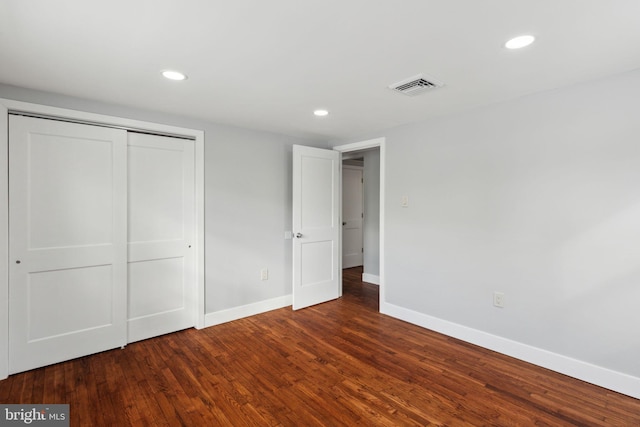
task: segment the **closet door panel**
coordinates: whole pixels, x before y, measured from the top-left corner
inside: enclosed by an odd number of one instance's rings
[[[196,286],[194,271],[193,243],[194,233],[195,174],[194,141],[184,139],[136,133],[131,132],[128,137],[128,192],[129,196],[128,217],[129,228],[128,237],[128,339],[131,342],[195,326],[195,304]]]
[[[133,284],[152,284],[154,290],[150,291],[144,286],[132,286],[129,293],[132,304],[130,304],[130,319],[138,319],[158,315],[158,313],[169,313],[183,310],[185,303],[185,286],[183,278],[184,262],[184,257],[175,257],[171,258],[157,259],[129,263],[129,278]]]
[[[126,132],[122,130],[11,115],[9,123],[10,269],[9,350],[9,371],[13,373],[124,345],[126,340]]]

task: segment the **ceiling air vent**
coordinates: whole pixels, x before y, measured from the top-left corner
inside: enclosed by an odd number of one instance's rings
[[[418,75],[391,85],[390,84],[389,88],[409,96],[415,96],[430,90],[443,86],[444,84],[432,78],[428,78],[422,75]]]

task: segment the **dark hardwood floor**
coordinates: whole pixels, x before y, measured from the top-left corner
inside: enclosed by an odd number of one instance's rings
[[[114,350],[11,376],[0,383],[0,403],[70,403],[71,426],[215,426],[271,425],[275,426],[406,425],[489,426],[640,426],[640,401],[378,314],[378,287],[360,282],[361,268],[345,270],[344,296],[340,299],[296,312],[286,308],[198,331],[192,329],[131,344],[123,350]]]

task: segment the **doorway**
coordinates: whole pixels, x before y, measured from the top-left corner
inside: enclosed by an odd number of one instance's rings
[[[342,153],[343,165],[351,160],[362,158],[363,164],[364,193],[363,238],[363,256],[362,281],[380,286],[379,295],[380,302],[384,301],[384,191],[385,137],[333,147],[333,149]],[[345,244],[344,229],[341,238],[341,245]],[[340,271],[341,277],[340,283],[342,283],[342,271]]]
[[[379,281],[381,309],[385,301],[384,284],[384,192],[385,138],[370,140],[326,149],[297,145],[293,145],[292,220],[293,251],[292,256],[292,308],[296,310],[338,298],[342,295],[342,233],[340,208],[341,180],[341,161],[342,153],[371,150],[377,150],[379,157],[379,188],[377,192],[379,200],[379,224],[377,238],[378,249],[374,251],[379,265],[377,277]]]

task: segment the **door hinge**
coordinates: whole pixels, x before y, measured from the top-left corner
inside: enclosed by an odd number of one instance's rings
[[[361,212],[361,218],[365,217],[364,216],[363,212],[362,214]]]

